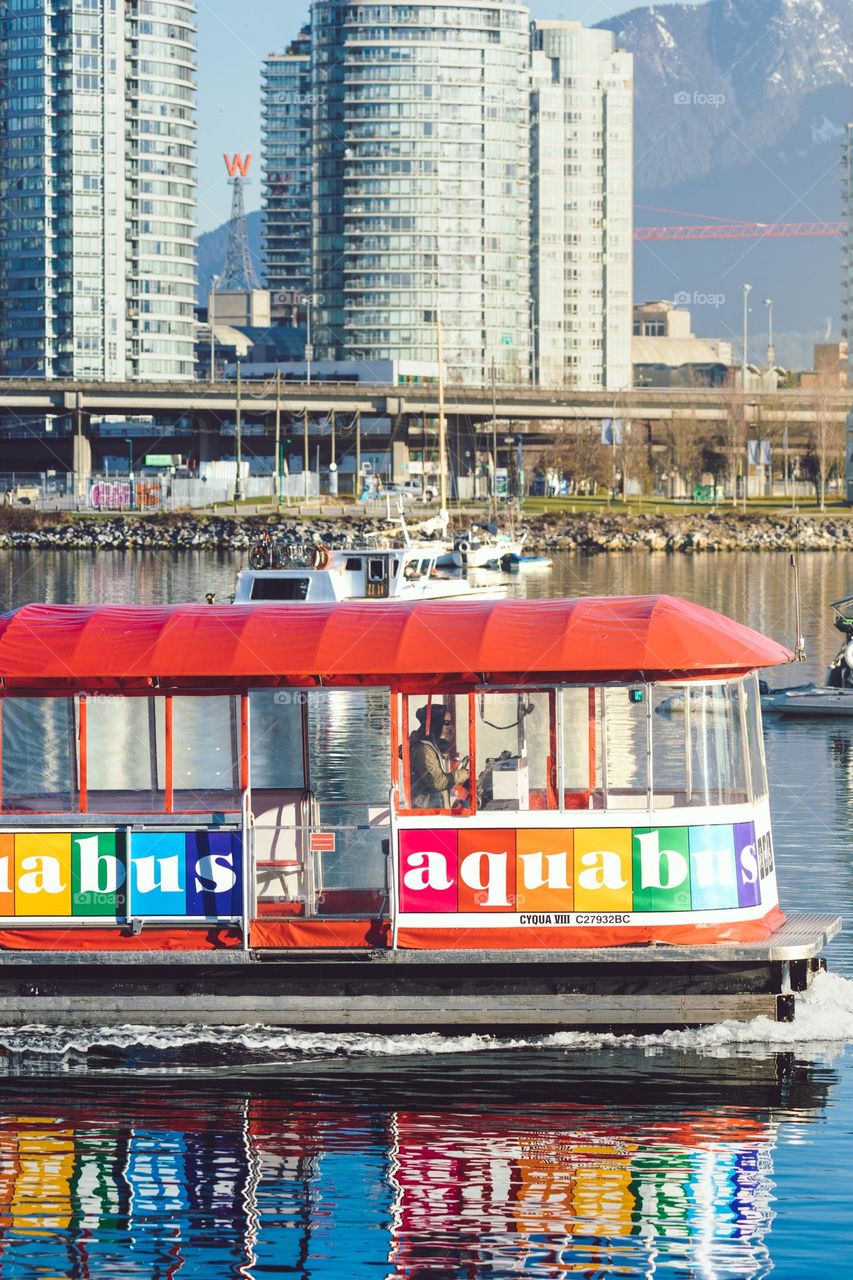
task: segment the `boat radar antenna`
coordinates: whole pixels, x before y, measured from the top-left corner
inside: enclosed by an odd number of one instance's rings
[[[795,657],[798,662],[804,662],[806,658],[806,651],[804,638],[802,632],[800,591],[798,558],[796,552],[791,552],[790,561],[794,576],[794,587],[796,624]]]

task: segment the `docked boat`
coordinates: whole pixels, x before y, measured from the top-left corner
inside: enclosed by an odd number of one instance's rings
[[[841,923],[834,914],[783,913],[779,905],[756,671],[792,658],[779,644],[704,608],[665,596],[464,603],[423,601],[147,606],[26,606],[0,618],[0,1017],[5,1024],[271,1024],[297,1027],[509,1032],[569,1028],[653,1029],[764,1015],[788,1021]],[[681,689],[686,714],[658,717],[657,704]]]
[[[788,716],[804,716],[814,718],[833,718],[853,716],[853,595],[831,602],[831,608],[835,611],[834,626],[844,635],[844,642],[827,671],[824,685],[810,683],[774,690],[765,686],[762,692],[762,708],[767,711]]]
[[[292,601],[333,603],[349,600],[402,600],[445,599],[468,600],[500,597],[506,593],[506,585],[496,582],[477,585],[462,577],[440,572],[437,568],[437,550],[427,544],[409,546],[335,549],[323,547],[288,548],[288,554],[263,567],[249,567],[239,572],[234,598],[234,603],[261,603]]]
[[[550,570],[553,565],[552,558],[532,554],[508,553],[501,557],[500,566],[503,572],[511,573],[526,572],[540,572]]]
[[[500,531],[494,521],[485,526],[474,524],[466,531],[461,532],[454,537],[452,548],[440,554],[438,564],[442,567],[454,567],[466,569],[501,568],[504,559],[510,557],[520,557],[526,537],[526,531],[518,536]]]

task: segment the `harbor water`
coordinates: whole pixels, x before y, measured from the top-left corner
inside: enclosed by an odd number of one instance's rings
[[[665,1276],[714,1280],[772,1275],[799,1280],[836,1273],[853,1254],[853,1190],[849,1170],[853,1098],[853,723],[766,719],[765,731],[782,906],[842,913],[846,929],[827,951],[829,973],[818,978],[790,1025],[753,1022],[651,1037],[619,1038],[566,1033],[535,1039],[299,1033],[263,1029],[0,1029],[0,1280],[120,1279],[221,1280],[275,1276],[447,1280],[451,1277]],[[787,554],[633,554],[560,557],[550,574],[528,573],[513,579],[511,593],[527,596],[667,592],[713,607],[792,646],[795,632],[794,584]],[[160,603],[230,595],[237,571],[232,556],[213,554],[0,552],[0,599],[5,610],[31,601]],[[354,695],[318,705],[311,745],[318,775],[327,784],[374,785],[369,776],[383,711]],[[807,662],[768,674],[775,686],[820,678],[840,643],[827,602],[853,591],[853,561],[845,552],[802,555],[800,573]]]

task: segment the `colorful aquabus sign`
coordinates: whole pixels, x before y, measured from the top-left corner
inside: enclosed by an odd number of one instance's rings
[[[224,831],[160,832],[132,832],[113,830],[0,833],[0,917],[112,918],[135,917],[164,917],[190,919],[234,918],[242,911],[242,839],[240,833]],[[128,870],[130,877],[130,900],[128,904]]]
[[[512,915],[514,923],[597,923],[580,917],[605,913],[619,918],[607,923],[633,923],[657,913],[719,912],[776,905],[776,890],[770,830],[757,834],[754,822],[699,826],[559,829],[435,829],[403,830],[400,834],[399,892],[401,914],[442,916],[441,925],[468,924],[470,916]]]

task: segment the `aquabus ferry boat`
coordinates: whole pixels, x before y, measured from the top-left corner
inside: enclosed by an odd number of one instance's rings
[[[833,915],[783,914],[778,899],[756,670],[791,660],[782,646],[705,608],[663,596],[539,601],[229,605],[26,607],[0,618],[0,1021],[36,1023],[258,1023],[325,1028],[527,1030],[685,1026],[760,1014],[792,1017],[794,992],[806,989],[841,921]],[[655,713],[678,692],[683,714]]]

